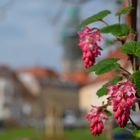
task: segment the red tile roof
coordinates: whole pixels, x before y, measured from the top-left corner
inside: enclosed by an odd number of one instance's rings
[[[117,47],[114,51],[110,51],[106,57],[107,58],[114,57],[122,59],[128,59],[128,56],[122,53],[121,54],[120,47]]]
[[[79,71],[77,71],[70,73],[63,73],[61,76],[61,78],[65,80],[69,80],[74,82],[82,86],[83,85],[84,85],[90,82],[92,80],[90,79],[89,78],[89,73],[88,73],[83,70]]]
[[[58,75],[54,70],[46,68],[40,67],[28,67],[24,68],[21,68],[16,71],[22,73],[23,72],[27,73],[31,73],[33,75],[38,78],[48,77],[53,78],[57,78],[58,76]]]

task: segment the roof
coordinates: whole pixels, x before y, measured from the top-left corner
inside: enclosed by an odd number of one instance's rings
[[[90,82],[91,80],[89,77],[89,73],[88,73],[83,70],[79,71],[75,71],[70,73],[63,73],[61,74],[61,78],[65,80],[69,80],[74,82],[81,86],[86,84]]]
[[[0,77],[2,77],[7,78],[12,80],[15,87],[20,89],[21,92],[20,92],[23,96],[24,97],[31,98],[29,99],[34,99],[35,96],[32,94],[33,93],[29,91],[19,79],[15,71],[13,70],[8,66],[4,65],[0,65]]]
[[[48,77],[51,78],[57,78],[58,76],[58,75],[54,70],[46,68],[35,66],[37,67],[28,67],[17,69],[17,72],[20,73],[29,73],[33,75],[38,78]]]
[[[114,51],[110,51],[106,57],[107,58],[114,57],[122,59],[128,59],[128,56],[125,54],[121,52],[120,47],[117,47],[117,49],[116,47]]]

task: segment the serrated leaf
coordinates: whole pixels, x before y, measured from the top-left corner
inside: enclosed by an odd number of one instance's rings
[[[93,71],[98,75],[108,72],[114,69],[118,69],[120,65],[117,63],[118,59],[116,58],[110,58],[103,60],[98,63],[95,65],[86,70],[88,72],[92,72]]]
[[[135,8],[131,6],[128,7],[124,7],[118,11],[118,12],[114,15],[119,16],[123,14],[128,14]]]
[[[108,10],[104,10],[88,18],[81,22],[80,26],[84,26],[90,24],[94,22],[99,21],[101,20],[109,14],[112,13]]]
[[[112,80],[107,83],[110,84],[114,85],[123,79],[122,78],[121,76],[115,76]]]
[[[140,56],[140,42],[136,41],[130,41],[126,43],[121,47],[121,51],[126,54],[131,54],[136,56]]]
[[[140,41],[138,44],[138,48],[136,50],[135,54],[136,56],[140,56]]]
[[[97,71],[95,73],[98,75],[108,72],[114,69],[118,69],[120,65],[117,63],[113,63],[115,64],[107,64],[107,65],[103,67],[103,66],[99,68],[97,68]]]
[[[135,41],[131,41],[126,43],[121,47],[121,51],[124,53],[129,54],[135,54],[136,52],[137,46],[137,42]]]
[[[101,32],[104,33],[110,33],[115,36],[126,36],[129,32],[129,27],[125,24],[112,24],[114,25],[109,25],[100,29]]]
[[[137,92],[140,96],[140,71],[137,71],[133,73],[132,76],[133,82],[137,91]]]
[[[112,113],[110,111],[106,110],[104,110],[105,112],[108,116],[112,116]]]
[[[134,130],[132,134],[133,134],[134,137],[139,138],[140,138],[140,130]]]
[[[115,85],[118,81],[122,80],[122,77],[118,76],[115,77],[101,87],[96,93],[96,94],[98,97],[102,97],[103,96],[108,94],[106,93],[110,90],[107,88],[106,89],[106,85],[110,84]]]
[[[99,89],[96,94],[98,97],[101,97],[107,94],[108,90],[105,86],[101,86],[103,87]]]

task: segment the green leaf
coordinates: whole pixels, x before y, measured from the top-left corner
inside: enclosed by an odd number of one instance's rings
[[[110,84],[114,85],[123,79],[122,78],[121,76],[115,76],[112,80],[107,83]]]
[[[118,12],[114,15],[119,16],[123,14],[128,14],[135,8],[131,6],[128,7],[124,7],[118,11]]]
[[[133,73],[132,76],[133,82],[137,91],[137,92],[140,96],[140,71],[137,71]]]
[[[133,134],[134,137],[139,138],[140,138],[140,130],[134,130],[132,134]]]
[[[137,42],[138,45],[135,53],[136,56],[140,56],[140,42]]]
[[[97,91],[96,95],[99,97],[101,97],[107,94],[108,90],[105,86],[103,86]]]
[[[88,72],[92,72],[93,71],[98,75],[108,72],[114,69],[118,69],[120,65],[117,63],[118,59],[116,58],[110,58],[103,60],[98,63],[95,65],[86,70]]]
[[[125,24],[112,24],[114,25],[109,25],[104,27],[100,29],[102,33],[110,33],[115,36],[126,36],[129,32],[129,27]]]
[[[109,14],[112,13],[108,10],[104,10],[88,18],[81,22],[80,26],[84,26],[90,24],[94,22],[100,21],[101,20]]]
[[[109,91],[108,88],[105,87],[109,84],[115,85],[118,81],[122,80],[122,77],[118,76],[115,76],[114,78],[102,86],[96,93],[96,95],[99,97],[101,97],[108,94],[106,93]]]
[[[108,116],[112,116],[112,113],[110,111],[106,110],[104,110],[105,112]]]
[[[134,41],[130,41],[126,43],[121,47],[121,51],[126,54],[131,54],[136,56],[140,56],[140,42]]]

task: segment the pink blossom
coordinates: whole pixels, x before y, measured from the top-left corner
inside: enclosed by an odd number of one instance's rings
[[[100,46],[103,39],[103,37],[101,35],[99,30],[94,28],[84,27],[84,29],[82,31],[78,32],[80,39],[79,45],[82,50],[83,54],[83,57],[82,58],[84,62],[84,66],[87,68],[91,67],[95,62],[95,58],[102,53],[99,52],[102,50],[99,46]]]
[[[133,106],[135,103],[137,99],[135,95],[136,93],[136,91],[133,85],[130,81],[124,81],[120,82],[115,85],[108,85],[107,87],[109,90],[108,94],[111,96],[107,99],[110,101],[110,105],[114,106],[113,107],[114,114],[114,118],[116,118],[120,127],[125,127],[129,119],[130,114],[130,110]]]
[[[106,115],[102,106],[98,107],[94,106],[92,106],[92,109],[90,111],[86,116],[86,117],[90,123],[90,130],[92,134],[96,136],[96,135],[100,135],[102,132],[104,127],[104,123],[108,118],[108,116]]]

